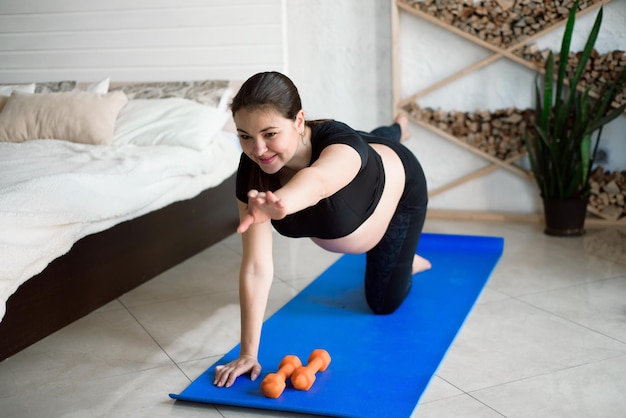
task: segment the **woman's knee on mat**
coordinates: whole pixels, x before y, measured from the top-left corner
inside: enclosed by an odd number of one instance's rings
[[[379,315],[386,315],[391,314],[397,310],[401,306],[403,302],[406,298],[408,291],[403,297],[399,298],[393,298],[393,300],[389,300],[385,299],[383,302],[377,301],[370,301],[370,298],[367,298],[368,305],[374,314]]]
[[[366,254],[366,271],[365,282],[366,300],[373,312],[379,314],[388,314],[394,312],[402,303],[408,294],[411,287],[413,270],[413,262],[423,223],[422,210],[415,213],[411,210],[405,212],[402,208],[398,208],[385,234],[379,243]]]
[[[380,315],[389,314],[393,312],[402,304],[409,292],[412,282],[412,262],[402,258],[398,259],[398,253],[391,252],[392,258],[389,257],[390,253],[384,251],[386,247],[378,247],[383,254],[367,253],[367,259],[365,283],[365,294],[368,305],[373,312]]]

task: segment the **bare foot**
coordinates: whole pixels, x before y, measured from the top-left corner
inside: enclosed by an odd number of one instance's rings
[[[400,142],[404,142],[408,140],[411,136],[411,132],[408,128],[408,125],[409,121],[406,115],[400,114],[394,119],[394,122],[399,124],[401,129],[401,135]]]
[[[426,259],[415,254],[414,259],[412,265],[412,274],[415,274],[428,270],[432,267],[431,263]]]

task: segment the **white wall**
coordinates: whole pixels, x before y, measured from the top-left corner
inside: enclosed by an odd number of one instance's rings
[[[0,82],[21,82],[66,80],[95,81],[109,76],[114,81],[158,81],[212,79],[242,79],[257,71],[268,69],[284,70],[283,0],[112,0],[102,1],[72,0],[0,0]]]
[[[357,128],[366,130],[391,121],[391,56],[390,3],[386,0],[287,0],[287,33],[289,74],[298,87],[302,97],[304,109],[308,118],[332,118],[343,121]]]

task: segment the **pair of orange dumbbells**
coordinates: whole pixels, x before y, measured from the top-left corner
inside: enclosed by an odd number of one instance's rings
[[[312,386],[316,378],[315,374],[326,370],[330,364],[331,358],[328,352],[322,349],[315,349],[309,357],[307,366],[303,366],[299,358],[294,355],[288,355],[283,358],[279,365],[279,370],[275,373],[268,374],[263,380],[261,384],[261,389],[264,395],[269,398],[278,398],[283,392],[286,387],[286,382],[289,378],[294,388],[298,390],[309,390]]]

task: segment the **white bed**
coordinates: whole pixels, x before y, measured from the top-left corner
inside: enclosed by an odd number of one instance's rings
[[[130,84],[121,89],[104,92],[77,91],[74,84],[70,91],[37,93],[13,92],[3,98],[4,108],[0,113],[0,318],[4,318],[7,301],[26,282],[46,269],[49,264],[70,251],[75,244],[83,238],[169,206],[173,203],[193,199],[202,192],[220,185],[236,171],[240,153],[235,136],[223,130],[229,116],[226,106],[230,91],[223,83],[206,95],[193,83],[169,83],[165,89],[162,84]]]

